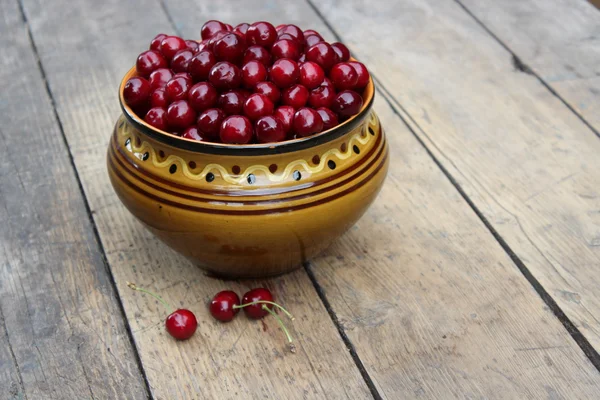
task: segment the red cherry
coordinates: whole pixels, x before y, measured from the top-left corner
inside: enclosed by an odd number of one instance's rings
[[[336,54],[337,54],[339,62],[344,62],[348,61],[350,57],[350,53],[347,47],[343,44],[339,42],[336,42],[331,44],[331,46]]]
[[[220,90],[227,90],[234,89],[240,86],[242,81],[242,75],[240,69],[235,65],[225,60],[214,65],[209,72],[209,81],[214,87]]]
[[[322,131],[323,129],[323,122],[318,112],[312,109],[308,108],[303,108],[294,113],[293,124],[293,129],[295,133],[299,136],[304,137],[312,135]]]
[[[280,39],[275,42],[271,48],[271,54],[273,59],[288,58],[286,59],[297,60],[300,55],[300,51],[299,47],[297,43],[293,41],[285,39]]]
[[[206,82],[199,82],[191,88],[188,95],[188,99],[190,104],[196,111],[200,112],[206,109],[213,107],[217,101],[218,94],[216,90],[210,83]]]
[[[270,75],[271,81],[276,84],[280,88],[285,88],[295,84],[299,77],[299,69],[297,64],[295,61],[287,59],[280,59],[275,61],[271,68]]]
[[[306,62],[306,58],[305,53],[303,53],[298,60],[299,63],[303,63]]]
[[[349,64],[355,69],[358,75],[358,78],[357,83],[355,88],[357,89],[361,89],[367,86],[368,82],[369,84],[370,77],[369,73],[367,69],[364,64],[354,61],[352,61],[347,64]]]
[[[286,26],[286,24],[280,24],[275,27],[275,28],[277,32],[278,32]]]
[[[260,21],[252,24],[248,29],[246,33],[246,38],[247,42],[251,45],[257,45],[262,46],[268,48],[274,43],[277,38],[277,33],[273,25],[268,22]]]
[[[223,61],[228,61],[233,63],[237,63],[242,57],[246,48],[242,38],[232,32],[225,35],[221,38],[216,41],[213,46],[213,50],[214,54],[218,60]]]
[[[262,94],[268,97],[275,105],[279,101],[280,97],[280,91],[274,83],[265,81],[266,82],[259,82],[254,88],[254,92]]]
[[[227,31],[230,32],[234,30],[232,29],[234,29],[232,25],[228,24],[225,24],[226,28]]]
[[[305,38],[305,43],[308,48],[318,43],[323,42],[323,40],[320,36],[314,35],[310,35]]]
[[[288,105],[294,107],[294,109],[299,109],[305,106],[309,96],[309,92],[307,88],[302,85],[296,84],[284,90],[282,95],[281,100],[284,105]]]
[[[161,130],[166,131],[168,127],[167,122],[166,116],[167,112],[165,108],[161,107],[154,107],[149,110],[144,118],[144,121],[156,128]]]
[[[221,291],[214,296],[209,306],[209,310],[212,316],[216,319],[223,322],[228,322],[232,320],[239,311],[239,308],[234,308],[234,306],[240,306],[240,301],[239,296],[235,292],[227,290],[229,291]]]
[[[152,72],[159,68],[163,68],[167,67],[167,62],[163,56],[159,52],[151,50],[149,50],[140,54],[137,59],[136,64],[136,70],[139,75],[143,77],[148,78]]]
[[[310,46],[306,52],[306,59],[317,63],[327,72],[336,62],[337,58],[336,54],[332,48],[327,42],[321,42]]]
[[[150,84],[146,79],[139,77],[133,77],[128,80],[125,85],[123,93],[124,99],[127,104],[132,107],[140,106],[145,104],[150,96],[151,92],[151,88]]]
[[[348,89],[337,94],[332,105],[331,109],[341,117],[344,118],[349,117],[358,113],[362,107],[363,101],[361,96],[357,93]]]
[[[243,110],[245,115],[252,120],[256,120],[263,116],[271,115],[274,110],[274,103],[265,96],[261,94],[257,93],[250,95],[244,104],[244,108]]]
[[[168,102],[166,96],[165,91],[163,88],[159,88],[152,92],[150,99],[150,106],[153,107],[161,107],[165,108],[168,106]]]
[[[194,314],[190,311],[186,309],[178,309],[168,316],[165,323],[166,329],[171,336],[179,340],[185,340],[190,338],[195,332],[197,328],[197,320]]]
[[[221,142],[229,144],[248,144],[252,139],[253,133],[252,124],[248,118],[238,115],[234,115],[226,118],[221,125],[220,134]]]
[[[281,106],[274,112],[274,116],[279,119],[282,123],[283,127],[285,133],[289,132],[292,126],[293,118],[295,113],[295,109],[290,106]]]
[[[159,68],[151,73],[149,78],[149,82],[153,90],[165,87],[168,82],[173,76],[172,71],[167,68]]]
[[[255,131],[258,142],[263,143],[277,142],[281,141],[285,139],[286,135],[283,124],[279,119],[273,116],[265,116],[258,119],[255,124]]]
[[[246,33],[250,25],[247,23],[239,23],[233,30],[233,32],[237,34],[245,41],[246,39]]]
[[[182,137],[188,139],[199,141],[205,141],[205,139],[203,135],[200,131],[196,126],[191,126],[187,128],[186,129],[181,136]]]
[[[182,130],[193,124],[195,120],[196,116],[194,111],[187,101],[183,100],[177,100],[169,105],[167,112],[167,122],[169,127]]]
[[[335,88],[329,79],[325,78],[320,86],[310,92],[308,102],[311,107],[316,108],[325,107],[330,108],[332,104],[336,94]]]
[[[174,102],[172,101],[187,99],[189,90],[191,86],[191,81],[184,77],[180,76],[175,76],[165,85],[165,91],[168,102]]]
[[[304,38],[303,32],[298,26],[291,24],[289,24],[284,26],[278,33],[279,35],[284,34],[288,34],[292,36],[297,40],[303,40]]]
[[[189,63],[194,56],[193,52],[187,48],[186,49],[178,51],[175,55],[171,61],[171,69],[175,72],[188,72]]]
[[[220,31],[226,31],[227,29],[226,25],[219,21],[213,20],[209,20],[202,26],[201,31],[201,38],[204,40],[211,39],[214,35]]]
[[[191,75],[196,81],[203,81],[207,79],[211,69],[217,62],[216,58],[213,53],[207,50],[202,50],[191,59],[188,66],[188,71]]]
[[[206,110],[200,114],[197,121],[197,125],[201,133],[207,137],[212,140],[216,140],[219,136],[221,125],[226,116],[224,112],[221,109],[213,108]]]
[[[196,54],[199,47],[199,43],[197,41],[193,40],[185,40],[185,44],[186,43],[188,49],[190,50],[195,54]]]
[[[214,47],[217,41],[218,41],[229,33],[230,32],[224,31],[220,31],[215,34],[212,38],[208,40],[207,45],[207,49],[208,49],[214,53]]]
[[[181,38],[176,36],[168,36],[161,41],[160,51],[166,60],[169,61],[173,58],[178,51],[183,50],[187,48],[185,41]]]
[[[353,66],[348,63],[343,62],[337,64],[333,66],[329,74],[330,79],[334,85],[337,90],[346,90],[355,88],[357,84],[358,79],[358,75],[356,71]]]
[[[260,82],[266,80],[267,76],[267,70],[265,66],[260,62],[256,60],[252,60],[245,64],[242,68],[242,79],[244,86],[248,88],[252,88],[256,86]]]
[[[173,78],[183,78],[187,80],[190,85],[193,83],[191,75],[187,72],[179,72],[175,74],[174,73]]]
[[[242,300],[242,304],[246,304],[253,303],[259,301],[266,301],[273,302],[274,300],[273,296],[269,290],[265,288],[256,288],[251,290],[244,294]],[[274,309],[272,304],[257,303],[243,308],[244,311],[247,316],[254,319],[259,319],[263,317],[269,313],[261,307],[264,305],[270,309]]]
[[[242,92],[236,90],[232,90],[234,91],[225,92],[220,95],[218,101],[218,106],[222,109],[225,114],[230,115],[239,115],[243,113],[243,109],[246,98]]]
[[[321,38],[322,40],[322,36],[316,31],[311,29],[308,29],[303,32],[304,37],[306,38],[306,37],[311,35],[315,35]]]
[[[302,54],[304,49],[305,44],[304,39],[300,40],[291,35],[287,33],[283,33],[278,35],[278,40],[276,41],[283,40],[288,40],[295,44],[298,50],[299,54]]]
[[[245,64],[252,60],[256,60],[260,62],[268,68],[271,64],[271,55],[264,47],[258,46],[251,46],[246,49],[243,58],[243,64]]]
[[[339,121],[337,116],[334,112],[327,108],[323,107],[321,107],[316,110],[319,114],[320,115],[323,122],[323,130],[327,130],[332,128],[338,125]]]
[[[159,33],[159,34],[155,36],[153,40],[151,41],[150,48],[148,49],[156,51],[160,51],[160,46],[163,39],[167,37],[167,35],[162,33]]]
[[[325,77],[325,74],[323,70],[318,64],[314,62],[309,61],[301,64],[299,68],[300,74],[299,83],[303,85],[308,89],[313,89],[319,86],[323,81]]]

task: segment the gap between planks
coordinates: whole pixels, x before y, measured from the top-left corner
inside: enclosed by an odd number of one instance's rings
[[[120,316],[124,321],[128,339],[134,352],[136,365],[142,377],[143,377],[148,398],[153,398],[148,378],[142,366],[141,359],[136,345],[134,339],[130,324],[126,317],[124,307],[112,272],[108,265],[105,249],[101,240],[96,223],[82,184],[81,178],[75,164],[73,155],[65,134],[62,122],[58,113],[55,99],[50,87],[45,70],[42,64],[37,47],[33,38],[31,27],[21,0],[17,0],[18,5],[22,20],[26,27],[29,41],[48,96],[51,104],[53,113],[56,121],[64,144],[67,151],[70,165],[74,173],[79,190],[82,197],[86,212],[93,231],[94,237],[98,244],[104,267],[106,271],[117,298],[117,303],[119,307]]]
[[[372,79],[377,83],[378,91],[389,105],[395,114],[399,117],[437,166],[456,189],[472,210],[483,223],[494,238],[515,264],[525,278],[544,302],[550,309],[593,365],[600,373],[600,355],[594,348],[588,340],[568,317],[553,298],[533,275],[524,263],[501,236],[469,197],[458,182],[433,153],[420,136],[426,134],[416,121],[399,102],[397,102],[377,77],[371,72]],[[557,93],[541,78],[520,60],[517,55],[513,52],[464,6],[458,0],[454,0],[470,16],[490,35],[497,41],[511,54],[516,65],[522,66],[522,71],[534,76],[556,97],[588,127],[600,138],[600,134]],[[343,42],[338,32],[315,5],[312,0],[305,0],[332,33],[337,41]],[[322,301],[327,302],[324,294]],[[416,132],[415,128],[419,130],[420,134]],[[316,281],[312,281],[316,288]],[[442,155],[442,150],[438,149]]]

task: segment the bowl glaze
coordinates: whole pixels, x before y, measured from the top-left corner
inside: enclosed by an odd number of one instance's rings
[[[365,101],[361,112],[337,127],[311,137],[272,144],[257,144],[241,146],[187,140],[153,128],[133,113],[123,100],[123,88],[126,81],[136,73],[133,67],[125,76],[120,87],[120,100],[123,113],[117,121],[108,148],[107,162],[110,179],[118,196],[127,209],[161,240],[202,268],[216,275],[233,278],[270,276],[290,271],[321,252],[356,222],[374,200],[384,181],[388,167],[388,145],[377,116],[371,109],[374,95],[373,81],[369,83],[363,94]]]

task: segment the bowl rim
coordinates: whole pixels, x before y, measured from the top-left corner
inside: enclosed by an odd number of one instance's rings
[[[137,115],[133,111],[125,102],[123,95],[124,87],[128,79],[137,75],[135,65],[124,75],[119,88],[119,102],[123,113],[126,118],[137,130],[158,141],[173,147],[194,152],[223,155],[248,156],[281,154],[311,148],[333,140],[351,131],[360,124],[371,109],[375,97],[374,83],[371,76],[363,92],[363,98],[366,98],[359,113],[335,127],[312,136],[304,138],[288,140],[274,143],[241,145],[207,142],[198,141],[177,136],[165,131],[154,128]]]

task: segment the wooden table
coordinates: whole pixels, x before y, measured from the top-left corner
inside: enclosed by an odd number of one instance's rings
[[[600,397],[600,13],[584,0],[491,0],[291,1],[78,0],[1,0],[0,5],[0,161],[1,245],[0,252],[0,399],[164,399],[427,398],[588,399]],[[110,186],[105,164],[106,146],[119,110],[116,93],[121,77],[156,33],[167,31],[197,39],[202,22],[213,17],[233,23],[263,19],[317,29],[328,39],[343,41],[371,70],[379,87],[375,107],[388,133],[391,147],[390,173],[380,196],[365,216],[325,254],[294,273],[268,280],[226,282],[209,277],[153,238],[121,205]],[[271,318],[263,324],[241,317],[226,325],[210,319],[205,304],[218,291],[229,287],[241,293],[257,285],[269,286],[297,317],[292,327],[299,353],[286,353],[283,336]],[[126,280],[160,293],[173,305],[190,307],[200,318],[199,330],[191,340],[177,343],[163,331],[164,309],[152,298],[127,289]]]

